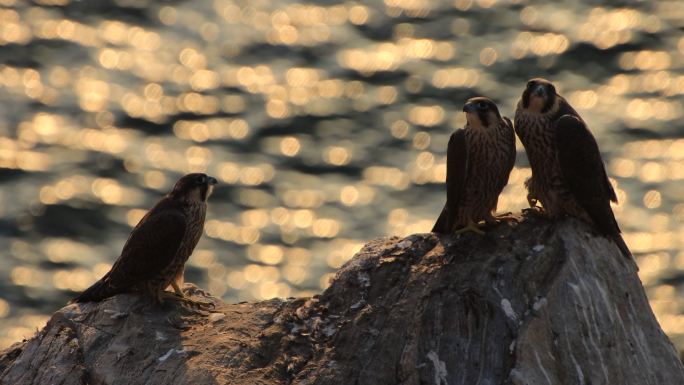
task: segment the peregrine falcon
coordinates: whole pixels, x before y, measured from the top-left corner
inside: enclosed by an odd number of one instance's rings
[[[170,193],[163,198],[144,216],[131,232],[120,255],[109,272],[69,303],[99,301],[120,293],[135,291],[147,293],[161,303],[165,298],[200,305],[204,303],[196,303],[185,296],[181,289],[185,264],[202,235],[207,206],[206,202],[217,180],[202,173],[194,173],[180,177]],[[164,290],[170,285],[173,287],[175,294]]]
[[[580,116],[562,96],[558,95],[553,84],[546,79],[537,78],[529,81],[517,106],[515,117],[515,131],[526,150],[532,170],[532,177],[526,181],[528,192],[528,201],[531,207],[535,207],[537,203],[541,203],[541,212],[552,218],[567,216],[576,217],[594,225],[601,234],[613,240],[625,256],[631,258],[631,254],[620,234],[621,232],[610,206],[610,202],[617,202],[617,196],[607,176],[597,142]]]
[[[495,103],[490,99],[483,97],[477,97],[468,100],[463,108],[467,121],[465,128],[456,130],[450,137],[447,152],[447,196],[446,203],[431,232],[444,234],[459,233],[470,231],[483,234],[476,224],[483,219],[487,223],[495,223],[497,219],[510,219],[508,218],[496,218],[491,214],[496,208],[499,195],[508,182],[509,175],[514,165],[516,156],[515,137],[511,122],[508,118],[501,116]]]

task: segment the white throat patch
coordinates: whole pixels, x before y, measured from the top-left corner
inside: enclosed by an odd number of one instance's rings
[[[483,129],[484,127],[478,113],[469,112],[467,113],[466,114],[466,118],[468,126],[479,129]]]
[[[201,187],[196,187],[194,188],[188,192],[187,196],[187,200],[190,201],[199,202],[203,202],[201,191]]]
[[[529,109],[536,112],[541,112],[544,107],[545,103],[544,99],[538,96],[532,95],[530,97],[528,109]]]

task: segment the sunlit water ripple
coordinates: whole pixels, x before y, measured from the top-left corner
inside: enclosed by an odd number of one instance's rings
[[[640,265],[640,275],[661,325],[682,350],[684,346],[684,182],[684,67],[684,2],[622,2],[623,6],[599,7],[589,1],[560,6],[540,2],[391,0],[366,2],[209,1],[189,2],[39,0],[32,2],[0,0],[0,249],[4,251],[0,274],[0,347],[31,335],[57,308],[108,270],[132,227],[183,172],[206,171],[221,181],[211,200],[205,234],[188,265],[187,279],[230,301],[309,295],[326,286],[331,273],[372,237],[428,232],[444,201],[445,153],[448,134],[465,122],[460,108],[466,98],[483,94],[495,99],[509,117],[528,77],[548,76],[588,121],[599,142],[621,203],[613,208]],[[500,201],[499,211],[525,208],[524,180],[530,172],[520,146],[518,164]]]

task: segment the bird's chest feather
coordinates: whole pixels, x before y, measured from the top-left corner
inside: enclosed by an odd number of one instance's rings
[[[485,132],[472,130],[466,133],[466,137],[468,152],[468,168],[467,172],[470,180],[482,180],[485,185],[487,183],[486,179],[495,178],[499,172],[498,167],[504,160],[507,153],[504,148],[499,148],[503,144],[496,132]]]
[[[471,206],[475,202],[482,202],[490,200],[492,193],[492,186],[498,185],[497,181],[500,177],[503,153],[496,148],[497,144],[497,139],[495,133],[491,132],[485,132],[471,131],[470,133],[466,132],[466,137],[468,152],[466,173],[465,198],[464,203]],[[485,206],[489,206],[488,202]]]
[[[186,209],[186,216],[188,219],[187,226],[183,243],[182,248],[189,248],[188,257],[198,242],[202,234],[206,213],[206,204],[202,203],[197,203],[195,204],[190,204]]]
[[[527,153],[532,170],[533,178],[546,183],[555,185],[561,182],[560,168],[557,153],[557,145],[554,140],[553,123],[550,119],[544,116],[537,116],[523,113],[516,116],[515,124],[517,133]]]
[[[531,163],[545,163],[551,154],[555,155],[555,143],[553,143],[553,138],[552,123],[548,118],[541,116],[535,116],[525,113],[516,115],[515,122],[516,132],[525,148]]]
[[[558,150],[553,131],[553,122],[546,117],[521,114],[520,116],[516,115],[516,131],[526,150],[532,170],[532,177],[529,183],[530,192],[537,198],[551,215],[559,214],[565,212],[574,212],[576,205],[565,185],[558,157]]]
[[[178,249],[170,263],[160,272],[159,276],[160,286],[164,287],[168,286],[171,280],[183,271],[184,266],[194,249],[202,235],[206,212],[206,203],[190,203],[183,206],[182,209],[186,218],[186,229]]]
[[[174,257],[173,262],[169,267],[169,271],[175,271],[182,268],[182,267],[189,258],[202,235],[206,212],[206,204],[202,203],[192,203],[183,208],[187,219],[185,233],[177,252]]]

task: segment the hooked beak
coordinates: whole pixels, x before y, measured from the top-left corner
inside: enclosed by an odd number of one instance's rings
[[[207,175],[206,184],[206,188],[204,192],[203,193],[203,201],[205,201],[206,202],[210,195],[213,193],[214,187],[218,182],[216,178],[208,176]]]
[[[477,111],[477,107],[472,103],[466,103],[463,108],[463,111],[466,113],[473,113]]]
[[[534,89],[533,93],[535,96],[542,97],[542,98],[547,96],[545,87],[543,85],[539,85]]]

